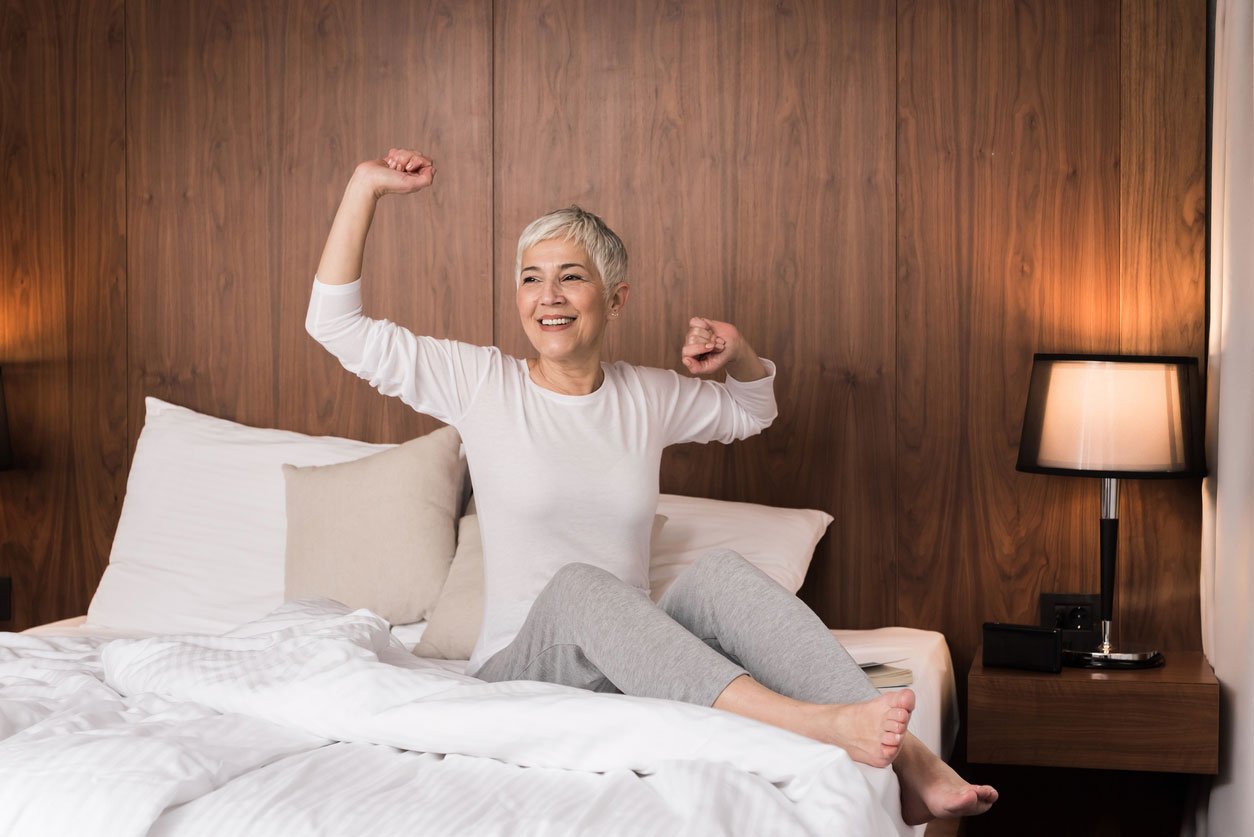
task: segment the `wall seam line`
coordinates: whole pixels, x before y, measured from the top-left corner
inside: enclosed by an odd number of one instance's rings
[[[123,259],[122,272],[123,312],[124,390],[126,394],[124,406],[124,429],[126,440],[126,466],[129,473],[133,448],[131,437],[132,430],[130,406],[132,401],[131,384],[131,318],[130,313],[131,297],[129,284],[131,256],[130,213],[129,190],[130,186],[129,149],[131,143],[130,122],[129,71],[130,61],[129,0],[123,0],[122,6],[123,18],[123,76],[122,83],[123,117]]]
[[[900,593],[900,475],[899,467],[900,413],[899,395],[900,385],[899,312],[900,282],[900,217],[899,194],[900,158],[899,129],[901,76],[899,72],[900,53],[899,34],[901,8],[899,0],[894,5],[894,45],[892,67],[894,86],[893,135],[893,160],[892,185],[894,244],[893,259],[894,294],[893,343],[893,403],[894,409],[892,454],[893,458],[892,553],[893,558],[892,571],[892,599],[893,624],[901,624]]]
[[[489,0],[488,96],[489,172],[489,190],[490,234],[489,251],[490,331],[491,345],[499,347],[500,341],[498,333],[497,310],[497,299],[499,292],[497,285],[497,268],[498,244],[497,239],[498,191],[496,179],[497,169],[497,155],[495,126],[497,107],[495,86],[496,68],[496,0]]]

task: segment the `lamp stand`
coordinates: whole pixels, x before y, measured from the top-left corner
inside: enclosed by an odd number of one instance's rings
[[[1111,642],[1118,534],[1118,511],[1119,501],[1118,480],[1114,478],[1102,478],[1100,537],[1101,557],[1101,639],[1095,648],[1088,650],[1063,650],[1063,664],[1075,667],[1131,669],[1156,667],[1163,664],[1163,656],[1158,650],[1131,646],[1116,648]]]

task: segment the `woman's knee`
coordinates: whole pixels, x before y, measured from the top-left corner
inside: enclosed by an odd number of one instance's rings
[[[742,574],[746,572],[753,573],[756,569],[739,553],[731,549],[721,548],[707,552],[690,566],[687,572],[692,574],[696,577],[707,576],[720,576]]]
[[[738,553],[729,549],[716,549],[706,553],[686,568],[667,591],[666,600],[669,606],[675,608],[692,608],[710,600],[721,589],[727,586],[738,586],[738,582],[743,581],[746,568],[752,571],[752,566]]]
[[[617,578],[604,569],[583,562],[574,562],[562,566],[554,574],[546,586],[546,590],[551,589],[564,592],[583,590],[593,587],[597,587],[618,582]]]

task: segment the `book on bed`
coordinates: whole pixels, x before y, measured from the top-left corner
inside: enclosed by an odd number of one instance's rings
[[[888,688],[910,686],[913,682],[912,670],[883,663],[872,662],[870,663],[861,663],[860,666],[872,684],[877,688]]]

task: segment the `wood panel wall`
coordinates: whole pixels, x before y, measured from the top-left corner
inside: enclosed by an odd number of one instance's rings
[[[1097,590],[1097,481],[1041,477],[1015,472],[1018,441],[1033,351],[1115,351],[1119,332],[1119,3],[1069,0],[1024,4],[903,3],[899,17],[900,75],[898,155],[899,403],[899,592],[902,610],[928,626],[942,628],[960,650],[975,647],[982,620],[1035,623],[1036,592]],[[954,600],[981,603],[975,614],[953,607]]]
[[[1206,221],[1208,186],[1205,115],[1207,30],[1202,21],[1203,2],[1160,3],[1149,0],[1122,0],[1120,36],[1120,324],[1118,345],[1121,352],[1197,356],[1206,364]],[[1118,596],[1124,634],[1167,647],[1201,649],[1199,544],[1201,539],[1200,483],[1196,480],[1148,481],[1124,481],[1121,502],[1121,560]]]
[[[1062,2],[957,4],[906,1],[898,4],[898,348],[899,618],[945,632],[963,668],[977,644],[981,621],[1035,622],[1038,593],[1098,589],[1099,481],[1021,474],[1013,471],[1033,351],[1153,352],[1204,357],[1205,2]],[[1199,484],[1188,482],[1123,481],[1121,556],[1117,597],[1118,634],[1170,648],[1200,648],[1198,600]]]
[[[17,469],[0,474],[0,575],[13,578],[13,619],[0,628],[16,628],[84,612],[105,566],[125,487],[128,430],[126,415],[126,305],[123,65],[124,10],[122,0],[42,3],[0,2],[0,358]]]
[[[132,0],[128,5],[128,119],[130,331],[130,403],[132,427],[142,427],[144,396],[150,395],[245,423],[392,442],[414,437],[437,426],[398,402],[381,398],[307,337],[303,315],[325,234],[355,163],[406,138],[419,138],[457,152],[441,169],[441,187],[411,201],[390,200],[380,210],[364,269],[367,305],[425,333],[484,343],[492,341],[490,128],[491,18],[488,3],[245,3],[228,0],[182,5]]]
[[[177,4],[156,2],[127,4],[127,182],[128,371],[131,447],[143,423],[145,394],[249,424],[271,426],[276,418],[277,356],[278,202],[273,164],[283,134],[275,80],[282,66],[282,17],[280,5],[224,2]]]
[[[299,431],[398,443],[439,426],[394,399],[385,399],[343,368],[305,333],[304,319],[312,278],[330,222],[356,163],[393,145],[413,143],[440,157],[439,186],[412,199],[389,199],[379,208],[363,268],[366,306],[423,333],[488,345],[493,341],[492,280],[492,14],[490,2],[418,3],[390,0],[386,3],[292,3],[284,26],[283,135],[276,187],[281,206],[280,260],[273,284],[278,290],[274,328],[279,335],[277,423]]]
[[[677,447],[664,460],[664,490],[829,510],[836,518],[801,594],[829,624],[856,627],[894,623],[944,630],[961,669],[970,659],[982,620],[1033,621],[1038,592],[1097,589],[1097,484],[1013,471],[1031,353],[1036,350],[1154,351],[1199,355],[1204,351],[1205,0],[993,0],[983,3],[866,0],[347,2],[214,0],[185,6],[148,0],[81,0],[50,12],[31,0],[8,0],[0,28],[5,67],[1,153],[6,177],[1,349],[17,447],[31,467],[0,476],[1,574],[14,574],[19,626],[83,612],[105,556],[146,394],[247,422],[396,442],[433,426],[341,370],[302,331],[309,281],[334,209],[354,163],[395,143],[414,143],[440,161],[438,186],[415,199],[384,202],[365,265],[369,309],[429,333],[525,351],[512,302],[514,243],[522,225],[543,211],[575,201],[605,216],[631,249],[633,295],[608,344],[611,356],[674,368],[684,321],[694,313],[735,321],[759,350],[779,363],[780,420],[766,434],[734,447]],[[1120,616],[1122,630],[1173,647],[1198,648],[1198,490],[1189,483],[1125,484]],[[113,141],[91,148],[91,171],[113,172],[102,181],[68,182],[61,150],[103,130]],[[102,312],[101,324],[83,329],[84,312]]]

